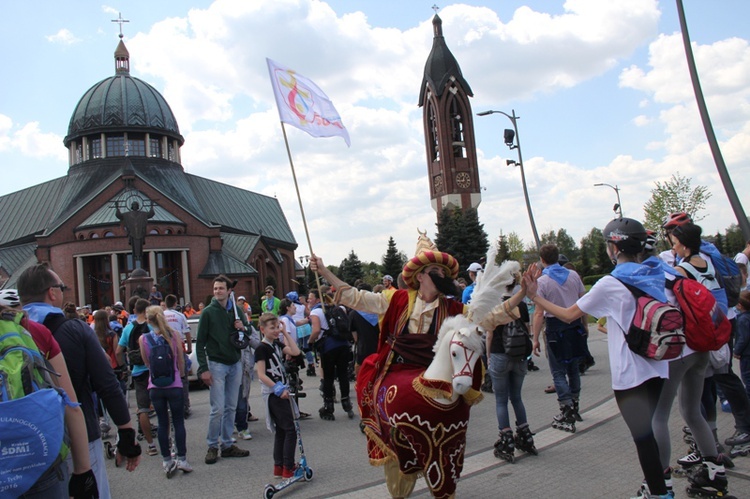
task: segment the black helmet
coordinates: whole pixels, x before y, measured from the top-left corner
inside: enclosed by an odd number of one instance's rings
[[[603,231],[603,235],[606,241],[614,244],[621,251],[628,254],[637,254],[642,251],[647,235],[646,230],[642,224],[636,220],[628,218],[619,218],[609,222]]]
[[[558,264],[562,266],[563,266],[568,263],[569,263],[569,259],[563,254],[559,254],[558,259]]]

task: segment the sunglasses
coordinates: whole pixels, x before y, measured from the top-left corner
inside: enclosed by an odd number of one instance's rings
[[[62,283],[58,284],[56,284],[49,287],[52,288],[57,288],[61,290],[63,292],[69,289],[67,286]]]

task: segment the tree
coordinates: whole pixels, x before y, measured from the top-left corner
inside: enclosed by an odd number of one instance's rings
[[[523,241],[516,232],[510,232],[507,237],[507,242],[509,254],[509,259],[517,261],[520,263],[524,262],[524,245]]]
[[[441,211],[437,225],[438,233],[435,239],[435,243],[439,250],[453,255],[461,265],[464,274],[468,275],[463,269],[473,262],[484,262],[489,245],[488,237],[478,219],[478,215],[476,209],[470,209],[463,211],[459,208],[447,208]]]
[[[340,269],[340,278],[349,284],[353,284],[358,279],[362,279],[364,275],[361,262],[353,249],[352,249],[347,258],[341,262]]]
[[[674,212],[687,212],[695,222],[701,220],[700,211],[705,209],[706,201],[712,196],[705,185],[692,188],[691,179],[682,176],[677,172],[666,182],[655,182],[656,187],[651,190],[651,197],[644,207],[644,226],[649,229],[659,231],[667,215]]]
[[[401,272],[406,262],[406,255],[402,252],[398,251],[393,237],[389,237],[387,252],[382,256],[382,271],[383,275],[389,275],[396,279]]]
[[[733,224],[725,230],[725,246],[726,254],[732,256],[744,250],[746,246],[746,242],[744,238],[741,230],[738,224]]]
[[[581,255],[582,262],[581,271],[582,275],[603,274],[610,272],[613,266],[606,251],[606,243],[603,235],[601,229],[593,228],[581,241]],[[585,265],[584,262],[584,254],[585,256]]]

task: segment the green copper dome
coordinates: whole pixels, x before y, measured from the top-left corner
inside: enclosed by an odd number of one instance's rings
[[[67,137],[63,140],[66,145],[76,138],[93,133],[104,132],[148,132],[161,134],[173,137],[182,145],[184,140],[180,133],[176,119],[164,97],[150,84],[129,75],[129,55],[121,40],[115,52],[116,66],[116,74],[99,82],[90,88],[79,101],[71,117]]]

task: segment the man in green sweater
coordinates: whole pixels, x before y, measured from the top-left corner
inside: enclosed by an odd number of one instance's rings
[[[241,353],[231,341],[231,335],[237,330],[247,331],[247,324],[243,314],[239,314],[239,319],[235,319],[234,308],[230,298],[232,283],[225,275],[218,275],[213,282],[213,299],[200,315],[196,343],[198,366],[198,376],[210,389],[210,411],[207,438],[208,450],[205,460],[206,464],[215,464],[219,456],[219,444],[221,448],[221,457],[245,457],[249,455],[249,451],[241,449],[232,443],[232,436],[236,407],[242,374]]]

